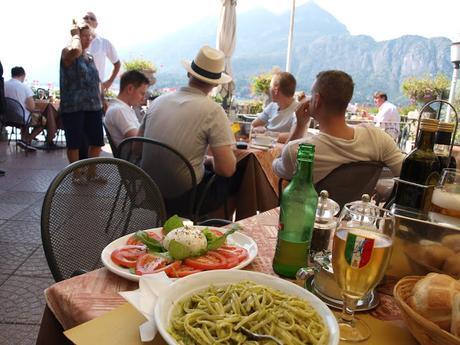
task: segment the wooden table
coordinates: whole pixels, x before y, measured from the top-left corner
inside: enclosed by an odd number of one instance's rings
[[[144,320],[142,316],[130,306],[118,295],[118,291],[132,290],[137,288],[137,283],[128,281],[111,273],[107,269],[104,268],[54,284],[45,291],[45,296],[48,308],[45,312],[37,342],[38,345],[70,344],[62,334],[62,329],[67,330],[79,325],[84,328],[72,330],[71,335],[80,335],[87,331],[92,335],[96,326],[97,330],[93,335],[98,339],[95,343],[101,344],[102,339],[109,344],[116,336],[121,338],[115,343],[120,344],[141,344],[137,328]],[[279,209],[276,208],[238,222],[243,228],[243,232],[250,236],[257,242],[259,250],[257,257],[245,269],[262,272],[271,275],[275,275],[272,269],[272,260],[276,244]],[[385,310],[389,303],[394,303],[390,295],[384,295],[382,307],[362,316],[366,318],[374,333],[390,344],[391,337],[398,339],[394,344],[415,345],[416,343],[404,327],[399,315],[391,315],[390,321],[380,321],[389,318]],[[165,344],[159,335],[151,344]],[[365,342],[360,344],[387,344],[386,342]],[[121,334],[118,328],[119,323],[124,330]],[[386,331],[393,334],[386,337]],[[86,321],[92,321],[83,325]]]

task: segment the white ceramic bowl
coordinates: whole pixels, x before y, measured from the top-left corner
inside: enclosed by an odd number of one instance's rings
[[[211,285],[219,287],[246,280],[249,280],[281,291],[288,294],[293,295],[308,301],[323,319],[329,330],[330,335],[328,345],[337,345],[339,342],[339,331],[336,319],[330,310],[322,301],[305,289],[295,284],[277,277],[257,272],[247,271],[213,270],[215,271],[207,271],[191,275],[176,281],[161,295],[155,307],[155,321],[159,331],[165,341],[171,345],[176,345],[177,343],[167,331],[172,311],[175,304],[184,298],[207,288]]]
[[[273,144],[274,140],[275,139],[270,136],[264,135],[257,135],[252,138],[254,144],[264,146],[270,146]]]

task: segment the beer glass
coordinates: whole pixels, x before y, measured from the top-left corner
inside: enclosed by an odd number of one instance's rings
[[[456,218],[460,218],[460,170],[449,168],[442,170],[441,178],[438,184],[433,191],[431,202],[431,211]]]
[[[383,277],[390,259],[395,229],[394,217],[386,210],[377,207],[370,203],[354,202],[345,205],[340,215],[334,235],[332,257],[334,276],[342,291],[343,303],[343,312],[338,320],[340,331],[340,339],[352,342],[364,341],[370,337],[370,329],[364,321],[354,317],[357,301],[362,298],[379,284]]]

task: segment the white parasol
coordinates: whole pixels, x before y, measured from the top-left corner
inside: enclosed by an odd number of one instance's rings
[[[216,44],[216,48],[225,54],[225,68],[224,72],[232,77],[231,58],[235,48],[236,42],[236,8],[237,0],[219,0],[221,3],[221,9],[217,33]],[[219,87],[218,92],[225,98],[230,98],[234,89],[234,83],[233,81],[227,84],[224,84]]]

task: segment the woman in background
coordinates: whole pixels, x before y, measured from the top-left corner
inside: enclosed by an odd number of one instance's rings
[[[62,50],[60,65],[60,93],[61,98],[60,105],[61,115],[65,131],[67,146],[67,154],[69,162],[73,163],[79,159],[79,149],[85,140],[89,143],[89,157],[98,157],[104,144],[102,121],[102,104],[100,96],[100,82],[98,72],[92,56],[86,52],[92,38],[90,26],[82,20],[78,25],[74,19],[71,31],[71,40],[70,45]],[[96,176],[95,171],[88,171],[85,177],[82,172],[74,176],[74,182],[81,183],[86,183],[86,181],[105,182],[103,176]]]

